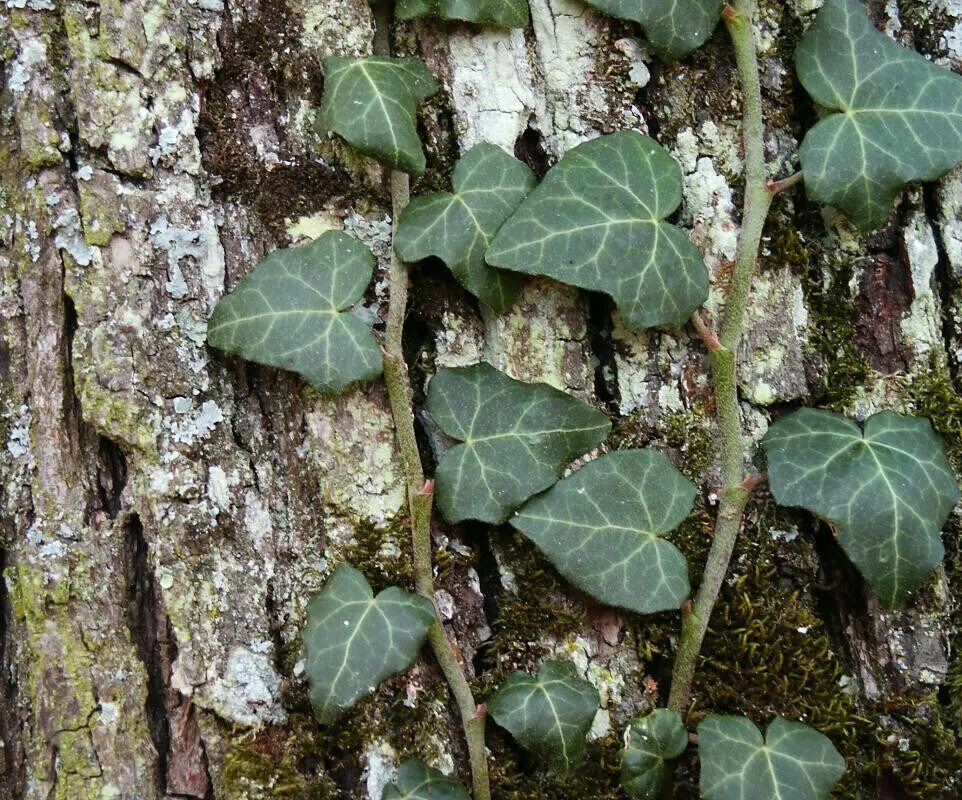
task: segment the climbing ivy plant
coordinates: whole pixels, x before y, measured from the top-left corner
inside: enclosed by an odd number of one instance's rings
[[[417,594],[392,586],[375,596],[361,572],[341,564],[307,606],[305,669],[318,719],[328,725],[381,681],[409,667],[428,640],[462,714],[475,800],[491,799],[484,740],[485,706],[478,704],[434,605],[430,528],[434,501],[449,524],[467,520],[510,524],[531,540],[565,577],[599,602],[641,613],[680,609],[682,622],[667,707],[636,718],[627,727],[621,777],[625,793],[634,800],[662,797],[669,762],[688,748],[692,681],[702,642],[752,490],[760,481],[743,473],[744,447],[735,369],[764,224],[775,194],[803,181],[812,200],[835,205],[856,224],[870,229],[886,221],[899,190],[909,181],[934,179],[962,160],[962,79],[906,50],[875,29],[857,0],[827,0],[797,51],[798,78],[825,113],[806,135],[800,149],[802,174],[772,182],[764,155],[764,127],[755,40],[756,0],[590,0],[595,7],[641,24],[655,51],[666,58],[681,58],[701,44],[723,18],[735,50],[744,104],[745,206],[736,264],[720,287],[725,307],[713,326],[698,311],[708,296],[709,275],[700,254],[682,230],[667,221],[682,202],[680,166],[657,141],[632,130],[613,133],[574,147],[536,185],[530,169],[494,145],[481,144],[464,154],[452,176],[452,190],[409,200],[408,173],[422,173],[426,162],[417,131],[416,105],[439,87],[423,62],[382,52],[370,58],[327,58],[319,125],[390,169],[395,225],[386,331],[378,335],[353,311],[371,278],[375,260],[361,243],[340,232],[327,232],[307,246],[275,251],[218,304],[209,322],[210,345],[262,364],[295,371],[326,394],[384,376],[395,420],[410,511]],[[487,363],[439,371],[430,381],[424,410],[449,444],[428,481],[421,464],[402,340],[409,276],[406,261],[440,258],[489,313],[507,310],[527,275],[542,275],[611,296],[627,329],[691,324],[708,349],[718,420],[720,505],[708,560],[694,595],[685,556],[669,539],[692,509],[696,488],[662,454],[649,449],[602,452],[611,425],[604,414],[550,386],[520,382]],[[829,522],[843,548],[885,606],[895,607],[925,583],[944,555],[939,533],[960,494],[941,443],[927,420],[883,411],[860,424],[825,411],[804,409],[775,420],[764,439],[772,494],[783,505],[803,507]],[[829,739],[805,724],[775,717],[763,735],[748,718],[710,715],[697,725],[702,796],[711,800],[824,800],[842,774],[845,765]],[[536,673],[514,672],[487,698],[487,713],[550,770],[562,772],[578,764],[599,705],[598,691],[571,661],[545,661]],[[512,0],[397,0],[396,17],[432,16],[509,26],[526,24],[527,7]],[[464,800],[465,787],[423,763],[409,760],[383,798]],[[588,463],[561,475],[587,453]]]

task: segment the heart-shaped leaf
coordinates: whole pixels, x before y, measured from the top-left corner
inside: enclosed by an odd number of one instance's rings
[[[208,324],[208,341],[213,347],[237,354],[250,361],[299,373],[320,391],[337,393],[353,382],[373,379],[380,374],[382,366],[380,349],[368,325],[350,313],[342,313],[360,300],[372,276],[374,261],[372,254],[364,245],[341,231],[327,231],[308,245],[273,251],[216,306]]]
[[[436,496],[439,509],[450,523],[471,519],[497,524],[502,522],[527,499],[556,482],[565,464],[603,442],[611,427],[605,415],[579,400],[545,384],[532,384],[516,381],[486,363],[468,367],[442,370],[430,381],[426,409],[445,434],[462,442],[445,452],[436,469]]]
[[[835,525],[839,543],[886,606],[894,607],[926,580],[945,554],[938,534],[959,497],[958,487],[944,453],[943,446],[927,419],[900,415],[886,410],[867,419],[863,431],[844,417],[822,410],[802,409],[774,423],[763,440],[769,463],[769,483],[777,503],[805,508]]]
[[[307,607],[307,619],[303,637],[306,650],[306,673],[310,687],[310,695],[318,720],[328,724],[363,696],[373,692],[380,682],[410,666],[418,655],[434,618],[434,608],[429,600],[394,587],[386,588],[375,597],[365,577],[351,566],[344,564],[338,567],[321,592],[312,597]]]
[[[511,28],[524,28],[528,21],[528,7],[525,0],[397,0],[395,11],[397,18],[404,20],[422,16],[432,16],[445,19],[461,20],[483,24],[491,24]]]
[[[689,595],[687,560],[675,546],[659,537],[673,530],[690,513],[696,491],[694,485],[675,469],[662,454],[649,450],[628,450],[608,453],[586,465],[529,502],[511,519],[511,524],[530,538],[568,580],[601,602],[642,613],[678,608]]]
[[[573,148],[554,166],[497,233],[485,256],[489,264],[522,272],[547,275],[565,283],[607,293],[615,299],[626,327],[633,329],[684,323],[708,297],[708,273],[699,252],[682,231],[663,220],[679,206],[682,195],[681,171],[677,162],[654,140],[635,132],[626,131],[603,136]]]
[[[453,193],[442,192],[413,199],[401,215],[393,245],[402,259],[413,262],[432,256],[442,259],[465,287],[498,313],[505,311],[517,297],[521,284],[520,275],[489,267],[484,260],[485,250],[497,231],[536,184],[531,169],[495,145],[482,143],[475,146],[460,159],[452,175]]]
[[[587,0],[591,5],[612,16],[637,22],[644,28],[648,39],[656,53],[669,61],[682,58],[703,44],[717,26],[724,0]]]
[[[459,783],[447,777],[439,771],[412,759],[400,765],[397,782],[386,787],[382,795],[382,800],[470,800],[469,794]]]
[[[856,225],[869,230],[886,222],[895,197],[906,183],[916,180],[935,180],[962,160],[962,77],[934,65],[915,52],[902,47],[872,26],[863,3],[852,0],[827,0],[796,52],[796,64],[800,81],[818,104],[835,112],[816,124],[807,134],[799,151],[807,189],[811,199],[840,208]]]
[[[318,125],[340,135],[359,151],[373,157],[386,166],[414,174],[422,174],[426,161],[416,127],[416,110],[419,102],[437,91],[438,83],[423,62],[415,58],[371,57],[352,59],[333,56],[324,59],[325,82]]]
[[[656,800],[660,797],[664,774],[664,764],[666,760],[676,758],[682,754],[688,745],[688,733],[679,714],[674,711],[662,708],[632,721],[627,732],[621,774],[621,784],[627,795],[634,800]]]
[[[747,718],[730,716],[709,716],[698,725],[699,755],[701,763],[700,790],[705,800],[743,800],[747,798],[776,798],[780,800],[824,800],[845,771],[845,763],[829,739],[809,726],[779,717],[775,718],[768,727],[764,741],[758,728]]]
[[[487,709],[498,724],[508,730],[521,745],[543,760],[551,771],[558,772],[568,770],[580,761],[585,747],[585,740],[599,705],[598,690],[580,676],[572,663],[567,661],[543,662],[536,676],[521,672],[511,673],[487,703]]]

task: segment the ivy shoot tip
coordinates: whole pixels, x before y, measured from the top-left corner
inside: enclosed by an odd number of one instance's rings
[[[428,497],[434,495],[435,483],[434,479],[425,479],[424,482],[418,492],[418,496],[423,497]]]

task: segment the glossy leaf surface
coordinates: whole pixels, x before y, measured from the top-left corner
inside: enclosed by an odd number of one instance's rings
[[[869,229],[881,226],[889,216],[894,200],[906,182],[936,179],[962,160],[962,77],[931,63],[915,52],[901,46],[872,26],[863,3],[856,0],[828,0],[798,47],[796,58],[798,77],[817,103],[834,112],[816,124],[807,134],[799,151],[808,194],[816,201],[838,207],[859,227]]]
[[[321,592],[315,595],[308,604],[304,641],[307,655],[305,670],[310,686],[310,696],[318,719],[323,723],[330,723],[362,697],[374,691],[381,681],[407,668],[417,657],[434,617],[434,608],[429,600],[394,587],[386,588],[375,597],[363,573],[345,564],[338,567]]]
[[[774,423],[763,439],[768,457],[770,486],[775,499],[783,505],[803,507],[834,524],[840,544],[885,605],[892,608],[923,583],[944,556],[939,532],[960,494],[947,460],[942,444],[928,420],[885,411],[868,418],[863,431],[849,419],[827,411],[802,409]]]
[[[687,562],[681,552],[661,536],[675,529],[691,511],[696,489],[662,454],[649,450],[629,450],[607,453],[583,467],[525,505],[510,522],[532,540],[566,578],[598,601],[642,613],[678,608],[690,593]]]
[[[486,363],[468,367],[441,370],[430,382],[426,406],[429,413],[445,434],[461,442],[443,454],[436,471],[436,497],[439,509],[449,522],[471,519],[500,524],[528,498],[556,482],[565,464],[604,441],[611,427],[605,415],[577,399],[545,384],[532,384],[514,380]]]
[[[432,16],[446,19],[461,20],[483,24],[491,24],[511,28],[524,28],[528,21],[528,7],[525,0],[397,0],[395,8],[397,17],[404,20],[422,16]]]
[[[575,147],[556,164],[497,233],[485,256],[489,264],[522,272],[545,275],[579,287],[607,293],[615,299],[625,326],[631,329],[683,324],[708,297],[708,274],[700,254],[684,232],[663,220],[680,205],[682,194],[681,171],[678,164],[654,139],[629,131],[603,136]]]
[[[628,729],[621,773],[621,785],[630,800],[656,800],[660,798],[664,775],[664,764],[666,760],[676,758],[682,754],[688,745],[688,733],[679,714],[669,709],[662,708],[632,721]]]
[[[318,389],[325,392],[339,392],[353,382],[371,380],[380,374],[382,366],[380,349],[369,326],[352,314],[344,311],[360,301],[371,278],[374,266],[373,256],[363,244],[343,232],[327,231],[309,245],[273,251],[217,305],[208,323],[208,341],[211,346],[236,354],[250,361],[299,373]]]
[[[588,0],[591,5],[606,13],[619,18],[638,22],[645,31],[649,42],[658,55],[668,60],[681,59],[703,44],[713,32],[719,21],[722,8],[724,4],[723,0]]]
[[[449,778],[439,771],[412,759],[401,764],[396,782],[386,787],[382,795],[382,800],[470,800],[470,796],[461,784]]]
[[[465,287],[498,313],[505,311],[516,298],[521,286],[521,275],[489,267],[484,259],[485,250],[497,231],[535,185],[534,175],[526,165],[492,144],[478,144],[459,160],[452,177],[453,193],[444,192],[414,198],[400,216],[394,247],[401,258],[412,263],[434,255],[440,258]]]

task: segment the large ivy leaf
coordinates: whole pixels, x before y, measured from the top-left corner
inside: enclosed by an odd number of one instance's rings
[[[589,4],[613,16],[637,22],[644,28],[648,39],[656,53],[663,58],[673,60],[682,58],[703,44],[712,33],[718,23],[724,0],[588,0]]]
[[[208,323],[208,341],[213,347],[240,355],[247,360],[300,373],[317,389],[327,392],[339,392],[353,382],[373,379],[381,373],[382,363],[380,349],[368,325],[350,313],[340,313],[359,301],[371,279],[374,263],[373,255],[364,245],[341,231],[327,231],[308,245],[273,251],[225,297],[218,302]]]
[[[771,798],[779,800],[824,800],[845,770],[844,762],[829,739],[809,726],[779,717],[775,718],[768,727],[764,741],[758,728],[747,718],[730,716],[709,716],[698,725],[699,751],[701,770],[699,785],[702,796],[708,800],[743,800],[747,798]]]
[[[664,774],[664,764],[666,760],[676,758],[682,754],[688,745],[688,732],[679,714],[674,711],[662,708],[632,721],[627,732],[621,772],[621,784],[627,795],[634,800],[656,800],[660,797]]]
[[[708,274],[699,252],[682,231],[663,220],[679,206],[682,194],[681,171],[676,161],[654,140],[635,132],[626,131],[603,136],[575,147],[556,164],[497,233],[485,256],[489,264],[522,272],[545,275],[579,287],[608,293],[615,299],[627,328],[635,329],[685,322],[708,297]]]
[[[439,771],[412,759],[400,765],[397,781],[384,789],[381,800],[470,800],[469,794],[459,783],[447,777]]]
[[[374,597],[368,582],[358,570],[345,564],[338,567],[321,592],[312,597],[307,607],[307,621],[303,636],[306,650],[306,673],[310,687],[310,696],[318,719],[323,723],[329,723],[363,696],[372,692],[381,681],[407,668],[416,658],[434,618],[433,604],[428,600],[395,587],[387,588]]]
[[[611,427],[605,415],[579,400],[545,384],[530,384],[517,381],[485,363],[468,367],[441,370],[431,381],[426,402],[427,410],[445,434],[462,442],[443,454],[436,471],[436,497],[439,509],[450,523],[470,519],[497,524],[505,521],[525,500],[556,482],[565,464],[603,442]]]
[[[649,450],[628,450],[609,453],[586,465],[525,505],[510,522],[532,540],[567,579],[601,602],[646,614],[679,607],[689,595],[687,560],[675,546],[659,537],[675,528],[691,510],[696,491],[694,485],[678,472],[662,454]]]
[[[869,417],[862,432],[856,424],[839,415],[822,410],[802,409],[776,422],[763,439],[769,462],[769,481],[774,498],[781,504],[805,508],[835,524],[839,543],[887,607],[893,607],[922,584],[944,556],[939,532],[960,494],[940,441],[927,419],[882,412]]]
[[[498,313],[505,311],[517,297],[521,284],[521,276],[488,266],[484,259],[485,250],[497,231],[535,185],[535,177],[527,166],[493,144],[477,144],[462,157],[455,168],[452,178],[453,193],[443,192],[415,198],[401,214],[394,242],[397,253],[406,261],[416,261],[432,256],[442,259],[465,287]]]
[[[934,65],[915,52],[902,47],[872,26],[863,3],[856,0],[828,0],[799,46],[795,57],[799,79],[817,103],[834,112],[809,130],[799,151],[808,193],[814,200],[839,207],[855,224],[863,228],[878,227],[886,221],[896,196],[907,181],[936,179],[962,160],[962,77]]]
[[[585,740],[599,705],[598,691],[589,683],[580,677],[574,665],[567,661],[543,662],[536,676],[521,672],[511,673],[487,703],[487,709],[497,723],[509,731],[520,744],[545,762],[549,770],[557,772],[568,770],[581,759],[585,746]]]
[[[333,56],[324,59],[325,82],[319,118],[319,125],[340,135],[359,151],[371,156],[389,167],[420,175],[425,169],[425,160],[416,126],[416,110],[419,102],[437,91],[438,83],[423,62],[415,58],[371,57],[352,59]]]
[[[422,16],[432,16],[446,19],[461,20],[483,24],[487,23],[512,28],[525,28],[528,20],[528,7],[525,0],[397,0],[395,11],[397,18],[404,20]]]

